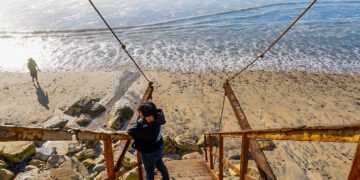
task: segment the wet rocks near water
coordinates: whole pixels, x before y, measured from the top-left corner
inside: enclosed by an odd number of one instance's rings
[[[88,97],[83,97],[72,105],[64,110],[64,114],[66,114],[72,116],[83,114],[86,114],[91,116],[94,117],[99,115],[107,109],[102,105],[99,102],[100,99],[95,99]]]

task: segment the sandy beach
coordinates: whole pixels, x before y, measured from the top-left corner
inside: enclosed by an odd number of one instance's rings
[[[282,72],[248,71],[230,82],[237,97],[242,106],[253,129],[324,125],[346,125],[360,122],[360,75],[311,74],[302,72]],[[13,124],[23,126],[39,126],[48,119],[61,107],[68,106],[77,99],[83,96],[89,96],[108,100],[126,80],[120,81],[124,74],[124,72],[43,72],[39,74],[40,87],[33,84],[27,73],[0,73],[0,124]],[[164,130],[165,135],[174,136],[185,133],[192,133],[199,137],[206,131],[218,131],[220,113],[223,95],[222,82],[232,74],[217,72],[193,73],[175,73],[164,71],[150,71],[146,72],[155,83],[155,89],[153,97],[158,106],[164,109],[167,119],[167,124]],[[332,143],[318,143],[275,141],[276,147],[273,151],[265,152],[275,174],[281,179],[291,179],[292,174],[305,179],[341,179],[348,176],[356,144]],[[223,121],[221,125],[221,131],[236,131],[240,128],[229,104],[226,99]],[[146,89],[147,83],[138,73],[126,87],[134,83],[138,85],[140,94]],[[226,140],[226,150],[239,149],[240,145],[237,141]]]

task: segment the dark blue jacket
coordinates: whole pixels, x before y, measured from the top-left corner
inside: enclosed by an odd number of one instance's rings
[[[157,113],[154,117],[154,121],[150,123],[147,123],[147,121],[140,118],[137,122],[130,126],[130,127],[127,131],[129,135],[131,135],[134,139],[133,147],[143,153],[149,153],[154,152],[159,149],[164,142],[161,136],[161,125],[163,125],[166,123],[164,115],[161,109],[158,109]]]

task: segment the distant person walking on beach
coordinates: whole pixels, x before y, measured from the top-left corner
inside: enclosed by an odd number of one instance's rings
[[[36,80],[37,84],[39,84],[37,74],[38,70],[39,72],[40,70],[37,65],[35,61],[31,58],[29,58],[28,61],[27,66],[30,72],[30,74],[32,78],[32,82],[34,82],[34,78]]]
[[[164,115],[162,110],[157,108],[155,104],[149,101],[143,103],[139,106],[138,111],[140,117],[136,123],[130,126],[127,132],[131,135],[134,139],[133,147],[141,152],[141,157],[145,168],[146,174],[146,180],[154,180],[155,168],[157,168],[161,173],[163,180],[169,180],[169,176],[168,171],[162,159],[162,152],[164,149],[164,142],[162,136],[162,126],[166,123]]]

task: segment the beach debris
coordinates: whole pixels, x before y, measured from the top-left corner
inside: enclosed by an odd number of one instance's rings
[[[65,109],[64,114],[66,114],[72,116],[83,114],[85,114],[95,117],[99,115],[107,109],[97,101],[101,100],[99,99],[93,99],[87,96],[85,97],[83,97],[79,100],[69,107]]]
[[[33,142],[19,141],[14,141],[12,142],[1,142],[0,145],[0,157],[4,158],[4,159],[13,163],[19,163],[28,158],[36,152],[36,148]]]

